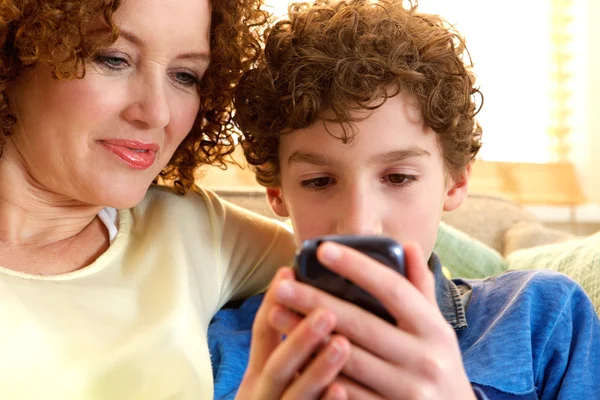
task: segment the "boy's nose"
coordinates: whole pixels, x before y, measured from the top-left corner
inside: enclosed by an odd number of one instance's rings
[[[347,202],[345,207],[340,207],[338,211],[338,218],[336,230],[336,234],[341,235],[378,235],[382,234],[382,222],[379,213],[380,211],[375,203],[369,200],[368,195],[362,195],[357,198],[346,198]]]

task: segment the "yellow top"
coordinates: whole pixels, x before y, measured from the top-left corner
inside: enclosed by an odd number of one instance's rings
[[[160,399],[195,400],[212,399],[213,387],[211,367],[206,335],[209,322],[215,312],[231,298],[251,295],[264,289],[279,266],[290,264],[294,249],[293,237],[281,225],[225,202],[206,190],[179,196],[166,189],[152,188],[138,207],[119,211],[119,233],[108,250],[89,266],[68,274],[49,276],[36,276],[19,273],[0,267],[0,400],[51,399],[145,400]]]

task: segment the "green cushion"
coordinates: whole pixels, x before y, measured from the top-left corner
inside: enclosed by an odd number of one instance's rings
[[[560,243],[541,246],[516,251],[507,256],[508,267],[515,270],[530,269],[549,269],[563,273],[580,284],[590,297],[596,310],[600,315],[600,232],[589,236]]]
[[[434,248],[434,252],[439,256],[443,266],[448,270],[453,278],[482,278],[497,275],[503,272],[507,269],[507,264],[500,253],[480,241],[457,229],[441,221],[439,228],[437,239]]]

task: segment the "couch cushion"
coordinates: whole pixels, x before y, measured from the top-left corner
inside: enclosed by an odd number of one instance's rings
[[[441,260],[443,265],[450,273],[453,278],[459,277],[464,278],[480,278],[497,275],[503,272],[507,269],[507,264],[499,252],[476,239],[441,221],[434,250]]]
[[[521,221],[536,221],[536,217],[516,203],[510,200],[495,196],[479,194],[469,194],[461,206],[455,210],[444,214],[442,220],[463,232],[493,248],[503,255],[505,243],[504,240],[505,232],[515,224]]]
[[[260,187],[256,188],[230,189],[219,189],[214,192],[221,198],[234,204],[267,217],[273,218],[281,220],[285,220],[286,218],[277,217],[271,209],[267,201],[265,188]]]
[[[506,269],[506,264],[501,255],[495,250],[482,242],[447,224],[442,222],[439,229],[436,244],[434,249],[442,261],[446,271],[453,277],[476,278],[491,276],[501,273]],[[256,189],[232,190],[217,190],[216,193],[222,198],[235,204],[266,216],[276,218],[266,200],[265,190],[261,188]],[[481,198],[476,196],[470,197],[462,217],[470,221],[475,220],[470,214],[481,212],[477,209],[486,204],[500,202],[501,206],[491,207],[492,211],[501,208],[512,207],[514,203],[504,204],[505,200],[492,197]],[[459,226],[468,226],[473,222],[461,223],[457,220]],[[490,230],[488,226],[486,232]]]
[[[577,236],[565,231],[546,227],[539,222],[527,221],[523,221],[516,224],[507,230],[505,234],[504,258],[513,252],[517,250],[529,248],[573,239]]]
[[[509,269],[521,270],[526,269],[548,269],[564,273],[580,284],[590,297],[596,310],[600,315],[600,232],[584,238],[579,238],[564,242],[535,247],[516,251],[510,254],[507,259]]]

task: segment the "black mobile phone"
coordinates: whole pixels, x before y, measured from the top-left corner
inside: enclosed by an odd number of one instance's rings
[[[316,256],[316,251],[320,244],[326,241],[335,242],[355,249],[371,257],[405,276],[404,252],[401,245],[393,239],[379,236],[364,236],[360,235],[350,236],[327,236],[305,241],[297,253],[295,259],[295,266],[298,280],[311,285],[349,302],[353,303],[391,323],[395,324],[395,320],[381,304],[378,300],[352,282],[328,269],[319,262]]]

